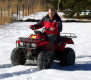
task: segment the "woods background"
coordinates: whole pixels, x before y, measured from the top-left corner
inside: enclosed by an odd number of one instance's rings
[[[18,20],[20,17],[21,16],[26,16],[32,13],[40,11],[45,8],[46,4],[46,1],[44,0],[0,0],[0,24],[3,24],[7,22],[10,22],[16,19]],[[16,17],[17,18],[14,18],[14,14]]]

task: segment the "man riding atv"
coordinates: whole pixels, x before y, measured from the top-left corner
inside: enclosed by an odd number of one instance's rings
[[[54,53],[54,45],[55,41],[57,41],[60,37],[60,33],[62,30],[62,23],[61,19],[58,15],[55,9],[54,8],[50,8],[48,11],[48,15],[47,15],[41,20],[36,24],[34,25],[30,25],[29,28],[33,30],[38,29],[42,27],[45,27],[45,32],[44,30],[44,32],[47,36],[48,39],[51,43],[53,55]],[[46,30],[46,29],[48,29],[50,30]]]
[[[38,67],[38,69],[46,69],[50,68],[52,64],[55,61],[53,60],[58,60],[59,62],[62,66],[73,65],[75,62],[75,53],[73,49],[69,47],[66,47],[66,44],[74,44],[74,41],[71,39],[77,37],[73,34],[71,33],[61,33],[60,35],[60,33],[62,30],[62,22],[60,18],[56,12],[56,10],[52,8],[48,10],[48,15],[46,16],[40,21],[37,24],[29,26],[29,28],[33,30],[38,29],[44,26],[45,27],[44,29],[46,30],[40,31],[34,31],[35,33],[30,35],[29,37],[19,37],[18,41],[17,39],[16,42],[16,46],[12,51],[11,57],[11,61],[13,65],[23,65],[25,64],[27,60],[31,60],[36,61],[36,63]],[[63,36],[61,35],[63,34]]]

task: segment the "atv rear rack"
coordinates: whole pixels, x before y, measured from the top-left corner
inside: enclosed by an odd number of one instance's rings
[[[73,33],[61,33],[60,36],[63,37],[73,38],[77,38],[77,36]]]

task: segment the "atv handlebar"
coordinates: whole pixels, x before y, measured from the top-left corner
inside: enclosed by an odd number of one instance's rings
[[[78,37],[73,33],[60,33],[60,36],[63,37],[76,38]],[[38,34],[44,33],[45,30],[50,31],[50,28],[43,28],[42,31],[36,31],[36,30],[33,32],[38,33],[40,33]]]
[[[43,33],[46,29],[46,31],[51,31],[51,29],[49,28],[43,28],[42,31]]]

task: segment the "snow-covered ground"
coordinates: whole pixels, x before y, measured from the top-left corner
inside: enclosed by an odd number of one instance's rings
[[[63,23],[63,32],[71,33],[75,33],[78,37],[75,39],[73,39],[75,43],[74,46],[73,45],[76,55],[76,61],[75,65],[63,67],[60,66],[56,63],[53,64],[50,69],[38,71],[36,65],[30,63],[23,65],[25,66],[18,65],[20,66],[12,66],[11,63],[10,57],[12,49],[16,46],[15,42],[20,36],[22,37],[26,37],[30,35],[30,34],[34,32],[28,28],[29,25],[34,24],[36,24],[33,22],[14,22],[16,23],[8,24],[4,25],[3,29],[1,26],[0,31],[0,80],[91,80],[91,49],[91,35],[90,37],[91,31],[91,26],[90,28],[91,23]],[[42,11],[41,16],[43,16],[44,15]],[[38,14],[40,15],[39,12]]]

